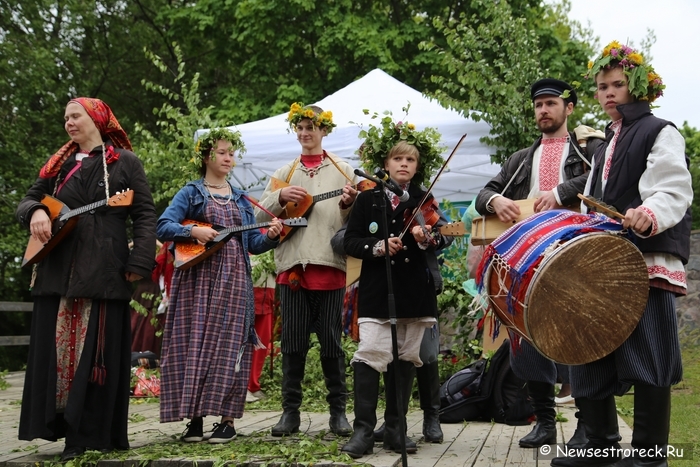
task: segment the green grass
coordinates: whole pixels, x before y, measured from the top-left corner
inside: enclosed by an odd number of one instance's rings
[[[146,446],[125,451],[116,451],[105,454],[95,451],[88,451],[82,456],[66,463],[65,467],[93,467],[101,461],[123,461],[136,459],[141,466],[151,461],[166,459],[188,459],[196,466],[198,461],[213,460],[213,467],[223,467],[227,465],[272,465],[281,467],[290,466],[312,466],[322,460],[335,463],[360,467],[366,465],[361,460],[355,461],[346,454],[341,453],[340,449],[345,440],[321,431],[317,436],[309,436],[301,433],[293,436],[276,439],[271,439],[263,433],[237,437],[235,442],[222,444],[196,443],[181,443],[174,435],[170,441],[151,443]],[[61,464],[57,457],[43,463],[43,467],[59,467]]]
[[[684,377],[682,382],[672,388],[671,408],[672,407],[669,443],[676,446],[682,445],[693,446],[693,460],[681,460],[669,459],[669,467],[685,467],[693,465],[700,465],[700,347],[694,342],[686,342],[682,350],[684,369]],[[617,398],[617,404],[618,412],[625,422],[631,427],[633,423],[633,395],[626,395]],[[627,443],[631,440],[623,440]],[[688,454],[686,449],[684,454]]]

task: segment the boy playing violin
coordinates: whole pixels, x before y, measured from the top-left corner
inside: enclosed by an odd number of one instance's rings
[[[383,160],[382,166],[388,173],[410,196],[404,202],[390,190],[379,187],[359,194],[349,220],[344,239],[344,247],[347,254],[363,260],[358,298],[360,342],[351,362],[355,372],[355,407],[354,435],[341,450],[356,459],[373,451],[380,374],[385,373],[386,402],[384,448],[398,452],[402,450],[399,427],[404,425],[416,367],[421,367],[420,349],[425,330],[437,323],[437,301],[434,280],[427,263],[427,253],[434,256],[433,250],[445,244],[446,238],[428,225],[411,227],[407,235],[400,237],[405,225],[404,214],[418,208],[425,195],[420,183],[428,178],[422,170],[428,157],[440,157],[436,146],[439,136],[434,130],[415,131],[413,125],[399,123],[384,130],[398,135],[389,150],[375,152],[377,146],[366,140],[359,152],[366,165]],[[391,257],[392,284],[395,295],[399,362],[393,362],[390,318],[387,305],[388,283],[386,273],[385,252],[387,248]],[[413,133],[423,144],[418,147],[398,139],[401,131]],[[407,452],[416,452],[416,444],[406,437],[405,446]],[[383,197],[387,197],[387,211],[385,219],[380,208]],[[388,244],[384,244],[384,224],[389,232]],[[400,381],[397,395],[396,377]]]

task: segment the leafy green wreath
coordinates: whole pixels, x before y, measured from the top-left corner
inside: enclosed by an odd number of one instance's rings
[[[416,147],[420,155],[418,169],[412,181],[424,186],[428,186],[433,175],[437,169],[443,165],[444,161],[441,155],[447,147],[440,144],[441,135],[435,128],[427,127],[421,131],[417,130],[415,124],[404,121],[394,122],[390,111],[385,111],[379,122],[379,126],[370,124],[368,129],[362,129],[358,136],[364,140],[356,152],[360,156],[361,166],[365,171],[370,172],[377,168],[384,168],[384,162],[390,151],[398,142],[403,141]],[[410,106],[410,103],[402,109],[407,117]],[[375,112],[370,118],[374,119],[381,117]],[[369,110],[363,109],[364,115],[369,115]]]
[[[197,139],[194,150],[196,156],[193,160],[194,165],[199,165],[204,158],[210,155],[215,144],[220,140],[229,141],[237,152],[240,159],[246,151],[245,146],[243,142],[239,131],[233,131],[225,127],[210,129],[209,131]]]

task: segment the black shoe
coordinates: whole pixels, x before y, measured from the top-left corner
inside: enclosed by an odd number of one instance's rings
[[[62,462],[66,462],[74,459],[84,454],[86,449],[84,447],[74,446],[66,446],[64,450],[61,455],[60,460]]]
[[[331,432],[338,436],[346,437],[351,435],[353,432],[352,426],[350,425],[348,421],[345,413],[338,415],[331,415],[329,425]]]
[[[232,424],[226,422],[222,423],[214,423],[214,430],[211,436],[208,440],[209,443],[214,444],[222,444],[231,441],[236,438],[237,434]]]
[[[284,412],[276,425],[272,427],[271,431],[271,435],[276,437],[287,436],[298,432],[300,427],[300,415],[298,412],[294,413],[290,413]]]
[[[439,393],[440,387],[438,363],[434,362],[422,366],[416,369],[416,378],[420,402],[420,406],[423,412],[423,434],[425,442],[434,443],[442,443],[444,438],[439,421],[439,411],[441,406]]]
[[[186,426],[186,430],[181,437],[181,441],[189,443],[196,442],[200,442],[204,440],[203,433],[203,419],[200,417],[194,417]]]
[[[383,449],[395,452],[396,453],[402,453],[402,448],[400,443],[399,436],[389,432],[385,432],[383,443]],[[406,453],[412,454],[417,452],[417,446],[415,442],[411,440],[407,434],[405,434],[404,438]]]
[[[556,443],[556,428],[552,428],[546,427],[543,423],[537,422],[532,431],[526,436],[519,440],[519,446],[523,448],[538,448],[544,445],[551,445]]]
[[[277,437],[290,435],[299,431],[300,425],[300,414],[299,410],[302,400],[302,388],[301,384],[304,377],[306,357],[306,354],[282,354],[282,406],[283,412],[281,417],[277,424],[271,428],[271,435]]]
[[[544,445],[556,444],[556,406],[554,400],[554,385],[549,383],[536,381],[527,381],[527,387],[528,395],[537,419],[536,424],[532,431],[526,436],[519,440],[519,446],[525,448],[538,448]]]
[[[329,425],[331,432],[339,436],[351,436],[353,429],[347,420],[345,411],[346,409],[347,391],[346,382],[346,365],[345,356],[335,358],[321,358],[321,364],[324,376],[325,384],[328,391],[326,399],[329,404],[330,418]]]
[[[385,430],[383,438],[383,448],[399,453],[403,452],[400,440],[400,430],[404,430],[404,444],[407,453],[415,453],[417,449],[416,443],[411,440],[406,433],[406,415],[408,410],[415,373],[415,368],[412,362],[402,361],[393,362],[388,365],[387,370],[384,374],[386,404],[385,415]],[[397,395],[397,376],[399,380],[399,391]]]
[[[380,373],[364,363],[356,362],[354,366],[354,390],[355,398],[354,411],[355,415],[352,438],[342,447],[342,452],[354,459],[358,459],[367,454],[372,454],[374,445],[373,432],[376,422],[376,414],[379,386]]]
[[[374,440],[376,442],[383,442],[385,431],[386,426],[385,423],[382,423],[381,427],[373,432]]]
[[[582,420],[580,411],[576,411],[575,416],[577,419],[577,425],[573,435],[566,444],[566,447],[571,449],[582,448],[587,444],[588,440],[586,436],[584,424]]]
[[[444,436],[439,422],[439,414],[428,413],[424,412],[423,430],[424,440],[425,442],[437,444],[441,444],[444,440]]]
[[[579,451],[573,455],[565,455],[553,458],[550,465],[554,467],[610,467],[621,460],[619,440],[621,439],[619,432],[614,395],[610,395],[600,401],[582,397],[576,399],[576,404],[579,409],[581,416],[580,420],[583,424],[589,442]],[[597,452],[610,454],[605,457],[596,457],[589,454]]]
[[[374,443],[371,435],[361,430],[358,430],[353,432],[352,436],[348,442],[341,448],[341,452],[347,454],[353,459],[357,459],[369,454],[373,454]]]

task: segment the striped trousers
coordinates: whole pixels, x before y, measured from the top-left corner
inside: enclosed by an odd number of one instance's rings
[[[519,347],[515,349],[511,345],[510,352],[510,364],[512,369],[516,376],[526,381],[532,381],[555,384],[557,379],[557,371],[556,364],[551,360],[539,353],[533,346],[509,329],[509,338],[513,343],[515,339],[519,339]]]
[[[597,361],[582,365],[571,366],[570,374],[571,378],[572,394],[575,398],[586,397],[595,400],[603,399],[612,394],[620,394],[626,392],[630,386],[639,383],[659,387],[668,387],[678,383],[682,378],[682,365],[675,304],[675,295],[671,292],[656,288],[650,288],[649,296],[645,310],[638,325],[628,339],[611,354]]]
[[[345,355],[341,344],[342,330],[342,310],[345,288],[325,291],[308,290],[303,288],[294,291],[287,285],[280,285],[281,313],[281,350],[283,354],[293,354],[306,355],[309,349],[309,341],[311,332],[316,332],[320,345],[320,358],[338,358]]]

